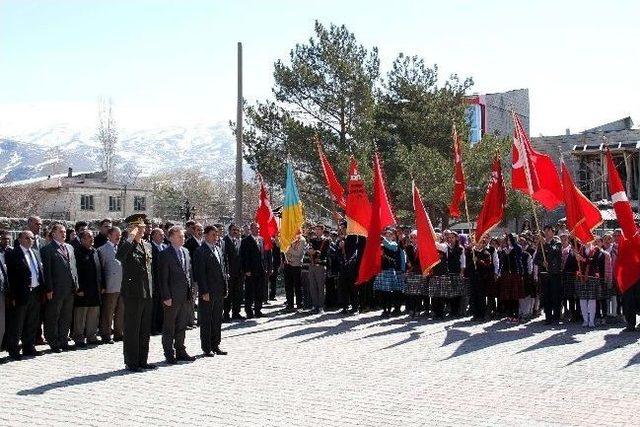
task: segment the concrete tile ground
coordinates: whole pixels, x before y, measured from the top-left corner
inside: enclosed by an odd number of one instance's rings
[[[281,314],[278,306],[267,311],[267,318],[224,325],[223,346],[230,354],[167,367],[163,362],[160,337],[152,337],[150,361],[159,363],[159,370],[142,373],[129,373],[123,369],[121,344],[40,357],[0,365],[0,425],[159,425],[300,426],[351,425],[640,425],[640,334],[624,334],[619,327],[586,330],[577,325],[548,328],[539,321],[517,326],[504,322],[472,323],[465,319],[437,322],[427,320],[411,321],[407,316],[382,320],[378,312],[344,317],[336,313],[308,316]],[[187,333],[187,350],[195,356],[200,353],[197,329]]]

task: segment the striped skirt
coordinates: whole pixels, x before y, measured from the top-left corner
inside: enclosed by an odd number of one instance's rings
[[[373,286],[373,290],[381,292],[391,292],[398,291],[402,292],[404,289],[404,275],[401,273],[394,270],[384,270],[379,274],[377,275],[374,281]]]
[[[515,273],[504,273],[497,281],[498,295],[498,299],[505,300],[518,300],[527,296],[527,292],[525,290],[525,283],[522,275]]]
[[[428,280],[428,295],[433,298],[451,298],[458,297],[469,294],[469,280],[458,275],[441,275],[439,276],[430,276]]]
[[[416,295],[423,296],[428,295],[428,278],[420,274],[408,273],[406,276],[406,281],[404,291],[405,294],[410,295]]]
[[[596,277],[588,276],[584,281],[580,278],[576,278],[575,283],[575,297],[579,299],[584,299],[589,300],[594,299],[598,299],[602,293],[602,286],[601,279]]]

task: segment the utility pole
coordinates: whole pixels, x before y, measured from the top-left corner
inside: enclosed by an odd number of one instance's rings
[[[242,226],[243,198],[243,185],[242,168],[243,146],[243,115],[242,64],[242,43],[238,41],[237,50],[237,67],[238,71],[237,80],[238,84],[237,91],[237,107],[236,130],[236,163],[235,202],[235,222],[238,226]]]

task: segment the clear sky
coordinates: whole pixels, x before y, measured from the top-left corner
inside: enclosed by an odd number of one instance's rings
[[[437,63],[444,75],[452,72],[475,78],[473,92],[484,93],[520,88],[530,88],[532,134],[562,134],[567,127],[576,132],[629,114],[640,125],[640,92],[637,85],[640,72],[640,1],[616,1],[470,1],[374,1],[311,1],[85,0],[0,0],[0,135],[65,122],[82,127],[95,122],[98,96],[113,98],[117,119],[125,128],[225,121],[235,118],[236,42],[243,41],[245,65],[245,97],[250,101],[271,96],[273,61],[286,57],[297,42],[304,42],[311,36],[315,18],[324,23],[346,24],[363,45],[379,47],[384,73],[398,52],[422,55],[428,63]]]

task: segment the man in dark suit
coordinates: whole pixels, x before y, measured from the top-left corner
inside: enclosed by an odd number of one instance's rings
[[[152,259],[152,275],[154,288],[153,293],[152,323],[151,330],[151,335],[157,335],[162,333],[163,319],[163,306],[160,293],[159,284],[159,255],[170,243],[165,243],[166,240],[164,231],[160,228],[154,228],[151,232],[150,239],[151,237]]]
[[[74,226],[75,234],[76,232],[76,237],[69,242],[73,248],[74,250],[80,246],[81,246],[80,237],[79,237],[83,232],[88,230],[89,228],[88,223],[85,221],[77,221]],[[66,229],[65,232],[66,234]]]
[[[184,246],[188,251],[192,262],[193,262],[195,251],[203,242],[204,227],[200,224],[192,220],[187,222],[187,231],[185,234],[185,239]],[[195,298],[198,293],[198,286],[197,281],[194,280],[192,284],[192,295],[193,297],[190,301],[190,307],[188,321],[188,329],[194,328],[195,320]]]
[[[36,216],[32,216],[27,219],[27,225],[26,229],[32,232],[34,236],[32,248],[37,252],[37,256],[39,256],[39,252],[41,248],[47,244],[47,240],[41,237],[41,232],[43,223],[40,217]],[[13,243],[13,247],[18,247],[20,242],[16,238]]]
[[[8,279],[6,265],[5,252],[10,248],[9,245],[11,238],[10,233],[5,230],[0,230],[0,351],[4,349],[3,340],[5,336],[6,328],[6,315],[7,311],[6,302],[8,295]]]
[[[240,228],[236,225],[232,223],[228,229],[229,233],[224,238],[223,244],[224,258],[224,264],[228,277],[228,294],[224,301],[224,320],[227,321],[231,319],[238,320],[244,320],[244,318],[240,313],[242,301],[243,286],[243,282],[240,253]]]
[[[108,218],[104,218],[100,223],[99,231],[97,235],[95,236],[94,241],[94,247],[99,248],[105,244],[108,240],[108,233],[112,226],[112,219]]]
[[[78,288],[78,281],[74,249],[68,244],[64,242],[66,235],[66,228],[61,224],[53,224],[51,231],[52,241],[41,249],[41,254],[44,276],[44,287],[47,301],[45,313],[44,335],[52,351],[57,353],[71,348],[67,341],[72,319],[74,303],[74,296]]]
[[[151,321],[153,287],[151,266],[152,260],[152,251],[149,243],[142,240],[145,227],[144,219],[147,215],[141,214],[135,214],[130,216],[125,220],[128,224],[127,237],[117,248],[116,257],[122,264],[123,276],[121,293],[124,303],[124,328],[123,347],[124,359],[127,369],[133,372],[138,372],[142,369],[155,369],[156,366],[147,362],[148,356]]]
[[[20,233],[17,240],[18,244],[11,250],[5,251],[5,257],[7,268],[9,305],[8,303],[10,321],[8,330],[7,347],[10,357],[16,360],[21,358],[18,341],[22,341],[22,355],[37,355],[38,353],[35,348],[37,331],[39,323],[40,306],[43,294],[44,282],[41,263],[39,258],[32,248],[34,235],[31,231],[27,230]]]
[[[184,229],[179,226],[174,226],[168,232],[168,239],[172,244],[160,253],[159,266],[160,289],[164,310],[164,318],[162,336],[162,342],[166,361],[170,364],[175,364],[179,361],[195,361],[195,358],[187,354],[184,344],[186,330],[192,296],[191,284],[193,275],[189,253],[184,246]]]
[[[259,235],[259,225],[253,221],[250,226],[250,235],[246,236],[241,242],[240,251],[242,270],[245,276],[245,311],[248,318],[253,318],[255,308],[255,317],[262,317],[262,302],[264,293],[265,279],[265,272],[263,248],[263,243],[262,239]]]
[[[220,349],[223,306],[223,301],[227,293],[227,274],[225,270],[221,241],[219,237],[222,231],[222,225],[219,229],[214,226],[207,226],[204,230],[204,243],[195,251],[194,266],[194,276],[199,284],[199,305],[200,331],[201,347],[205,356],[211,358],[214,354],[223,355],[227,354]]]

